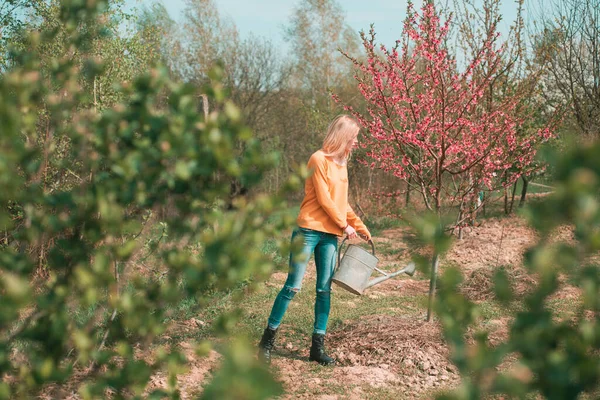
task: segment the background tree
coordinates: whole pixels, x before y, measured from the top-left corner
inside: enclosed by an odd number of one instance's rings
[[[181,44],[177,35],[177,24],[170,16],[165,6],[162,2],[156,1],[142,6],[135,18],[134,25],[134,30],[139,37],[141,42],[147,42],[147,46],[152,48],[153,53],[157,54],[162,64],[168,67],[171,75],[174,78],[178,77],[177,73],[180,57],[177,55],[181,54]]]
[[[234,23],[220,15],[215,2],[207,0],[188,0],[186,10],[182,15],[182,29],[172,26],[159,7],[148,10],[143,19],[159,26],[168,26],[167,33],[174,38],[165,48],[163,55],[178,78],[197,86],[199,97],[202,82],[206,79],[207,68],[220,59],[225,65],[224,83],[232,100],[241,110],[246,122],[269,147],[281,153],[281,163],[265,179],[264,184],[276,189],[293,170],[294,166],[304,164],[311,152],[320,147],[323,133],[332,117],[341,110],[331,102],[328,91],[333,88],[349,99],[356,99],[357,91],[351,80],[350,71],[351,67],[337,50],[338,46],[355,49],[357,45],[357,38],[345,22],[341,7],[333,1],[307,2],[298,6],[286,30],[286,36],[294,49],[304,48],[302,56],[295,51],[290,59],[268,40],[252,36],[244,39],[240,38]],[[240,190],[240,182],[232,184],[234,193]],[[317,49],[318,54],[312,54],[311,49]],[[330,86],[323,83],[323,76]]]
[[[568,0],[532,3],[531,11],[535,18],[536,23],[532,28],[532,46],[535,56],[533,62],[544,66],[548,73],[544,75],[543,86],[544,101],[549,107],[558,107],[564,104],[568,105],[568,113],[563,131],[568,135],[572,134],[585,141],[598,137],[600,129],[600,5],[597,0]]]
[[[513,97],[520,92],[528,95],[520,95],[521,100],[513,112],[520,116],[520,124],[517,128],[517,135],[522,135],[526,137],[552,119],[553,115],[548,112],[545,119],[540,116],[539,105],[541,98],[539,84],[544,71],[543,66],[530,63],[527,57],[524,16],[524,2],[518,0],[515,20],[511,24],[503,42],[503,54],[498,67],[484,60],[475,68],[474,74],[491,77],[490,83],[486,86],[482,105],[489,113],[495,102],[501,102],[504,97]],[[467,60],[476,57],[479,50],[479,39],[491,30],[496,30],[503,17],[500,11],[501,0],[486,0],[476,4],[469,0],[455,1],[457,32],[457,42]],[[509,186],[504,183],[504,203],[505,213],[509,214],[513,208],[517,185],[517,180],[520,176],[523,182],[520,206],[524,203],[529,180],[544,170],[544,166],[534,162],[525,169],[518,165],[512,166],[497,175],[497,180],[506,181],[509,175],[517,174],[517,179],[508,179],[514,181],[509,201]],[[477,208],[474,203],[463,212],[471,212]],[[484,194],[487,188],[476,188],[476,192]]]
[[[536,144],[551,136],[547,128],[519,136],[516,129],[521,125],[523,116],[515,112],[526,93],[517,92],[510,96],[485,98],[485,93],[502,64],[503,47],[498,45],[495,25],[491,26],[482,40],[479,51],[468,63],[466,69],[460,72],[444,44],[449,27],[449,20],[442,25],[433,4],[425,3],[419,15],[410,3],[401,41],[391,51],[382,46],[383,57],[375,51],[373,28],[369,38],[363,33],[363,44],[368,56],[366,63],[348,55],[358,70],[356,78],[362,95],[367,102],[368,113],[359,113],[349,107],[369,133],[365,139],[372,167],[382,169],[405,181],[409,178],[428,209],[433,211],[441,225],[443,209],[467,203],[479,187],[494,188],[494,178],[513,165],[524,170],[533,160]],[[436,280],[440,248],[433,254],[428,320],[431,313],[431,302]],[[477,67],[483,63],[488,63],[487,74],[478,74]],[[418,67],[419,63],[425,63],[424,70]]]
[[[2,72],[6,69],[10,62],[9,54],[8,53],[10,40],[20,32],[23,27],[23,17],[29,10],[30,2],[26,0],[0,0],[0,72]]]
[[[345,93],[348,99],[357,94],[351,80],[351,68],[338,49],[354,52],[358,49],[358,35],[348,26],[343,10],[336,0],[302,0],[294,9],[285,29],[285,38],[290,45],[293,68],[293,88],[299,100],[297,115],[301,117],[305,124],[294,139],[296,143],[295,149],[299,162],[305,163],[310,154],[321,146],[324,133],[329,123],[340,111],[331,98],[329,92],[333,90]]]
[[[298,4],[289,20],[286,30],[286,39],[290,44],[295,63],[296,77],[299,87],[309,91],[315,109],[331,109],[333,106],[326,90],[342,87],[347,81],[346,77],[350,71],[347,63],[338,50],[342,49],[348,52],[354,52],[358,50],[358,36],[346,23],[344,13],[340,5],[334,0],[304,0]]]
[[[83,91],[86,95],[80,97],[80,101],[69,110],[65,109],[60,113],[51,113],[46,98],[37,111],[36,131],[23,133],[26,144],[40,148],[41,166],[39,174],[33,177],[36,182],[40,182],[44,191],[48,193],[78,185],[85,180],[92,179],[88,171],[81,168],[81,161],[71,158],[72,139],[56,128],[59,118],[63,124],[73,124],[73,113],[82,108],[98,112],[122,100],[122,93],[114,89],[116,85],[125,82],[131,82],[134,77],[149,69],[159,56],[154,50],[151,33],[144,33],[122,32],[122,21],[132,17],[122,11],[122,2],[114,2],[100,13],[94,27],[82,26],[81,45],[77,48],[72,45],[69,28],[63,25],[61,18],[62,4],[58,1],[31,1],[29,11],[22,21],[23,29],[11,37],[10,44],[15,51],[26,52],[31,45],[30,31],[40,35],[44,32],[55,31],[53,39],[40,42],[36,49],[39,62],[38,71],[41,79],[61,97],[70,97],[74,91]],[[76,82],[70,81],[73,86],[59,86],[58,82],[52,80],[57,59],[68,61],[74,69],[81,71]],[[47,234],[27,250],[38,255],[38,272],[46,274],[44,267],[48,248],[55,239],[52,235]],[[89,60],[95,58],[107,60],[106,67],[100,72],[94,71]],[[4,231],[4,241],[12,241],[11,232]]]
[[[228,59],[235,56],[240,39],[236,26],[231,20],[221,17],[213,0],[187,0],[184,14],[185,18],[179,36],[183,53],[184,63],[181,63],[179,72],[185,81],[201,84],[208,79],[208,72],[217,60],[223,60],[226,70],[226,76],[230,76]]]
[[[297,121],[295,107],[289,104],[298,101],[290,91],[290,80],[291,68],[289,63],[270,40],[254,36],[243,39],[239,37],[236,26],[229,20],[221,17],[214,1],[189,0],[187,10],[183,15],[183,29],[177,31],[178,44],[171,47],[179,48],[184,56],[178,58],[174,65],[174,69],[180,72],[183,80],[198,85],[206,78],[206,68],[220,60],[225,66],[224,84],[231,100],[241,109],[244,120],[270,149],[282,154],[280,163],[265,179],[264,184],[275,190],[283,183],[295,165],[285,147],[296,139],[297,127],[302,125],[302,120]],[[232,182],[232,196],[245,190],[242,182]]]

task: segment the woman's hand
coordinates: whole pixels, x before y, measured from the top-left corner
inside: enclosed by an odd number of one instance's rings
[[[349,225],[348,224],[344,230],[344,231],[349,239],[353,239],[357,237],[357,235],[356,230],[351,226]]]

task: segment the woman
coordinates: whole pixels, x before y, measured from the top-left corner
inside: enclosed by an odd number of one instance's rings
[[[270,364],[272,350],[276,333],[290,302],[301,288],[302,282],[310,256],[314,253],[317,274],[316,283],[315,320],[309,359],[324,365],[331,365],[335,361],[324,351],[324,340],[330,309],[331,280],[337,259],[338,237],[346,234],[349,239],[356,238],[358,233],[364,240],[371,240],[370,232],[348,204],[348,184],[347,161],[352,151],[358,144],[357,138],[360,128],[356,120],[349,115],[340,115],[332,121],[328,128],[322,148],[313,154],[308,161],[308,168],[314,172],[305,182],[305,194],[297,221],[298,227],[292,234],[292,240],[300,234],[303,239],[303,247],[300,254],[290,255],[289,273],[283,288],[276,298],[259,346],[259,356]]]

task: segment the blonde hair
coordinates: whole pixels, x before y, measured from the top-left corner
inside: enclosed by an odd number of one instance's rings
[[[348,158],[351,152],[351,149],[348,150],[348,145],[360,129],[359,124],[355,118],[349,115],[343,114],[336,117],[329,125],[322,147],[323,152],[327,155],[342,160]]]

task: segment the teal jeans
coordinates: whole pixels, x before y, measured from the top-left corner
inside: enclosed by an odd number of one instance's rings
[[[301,288],[303,279],[310,256],[314,253],[316,268],[316,296],[314,309],[315,317],[313,333],[325,334],[330,311],[331,280],[336,263],[338,239],[336,235],[298,227],[292,234],[292,242],[297,235],[303,235],[303,247],[300,253],[295,255],[290,255],[288,276],[284,286],[277,296],[268,321],[268,327],[272,329],[278,328],[291,301]]]

